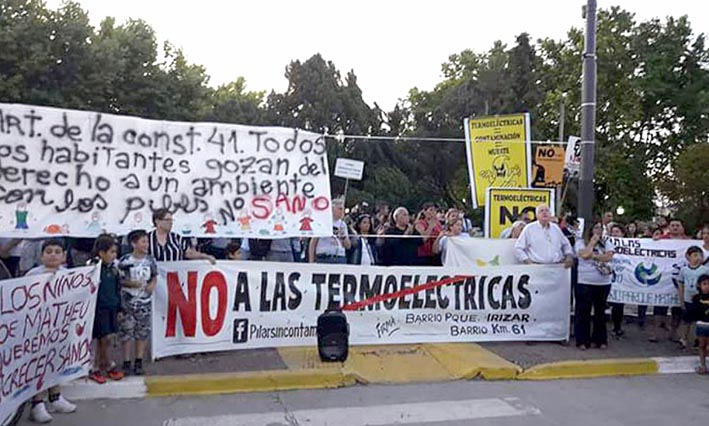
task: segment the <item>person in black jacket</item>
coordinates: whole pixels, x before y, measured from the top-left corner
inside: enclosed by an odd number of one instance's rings
[[[118,332],[118,324],[117,317],[121,306],[120,291],[120,274],[115,264],[118,250],[117,242],[111,235],[103,234],[96,239],[93,250],[96,262],[101,261],[100,281],[98,289],[95,316],[92,336],[97,342],[97,350],[94,370],[90,373],[89,378],[100,384],[106,383],[107,379],[120,380],[124,377],[123,373],[112,367],[109,357],[109,349],[112,337]]]

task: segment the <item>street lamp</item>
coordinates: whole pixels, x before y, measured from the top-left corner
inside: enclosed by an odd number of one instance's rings
[[[625,213],[625,209],[621,206],[620,206],[616,209],[616,213],[620,216],[621,216]]]

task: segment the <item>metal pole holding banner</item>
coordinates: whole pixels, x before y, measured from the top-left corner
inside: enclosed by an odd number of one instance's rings
[[[582,120],[581,135],[581,159],[579,179],[578,206],[578,216],[584,219],[586,224],[590,224],[592,220],[594,197],[594,175],[595,133],[596,82],[596,10],[597,4],[596,0],[587,0],[584,15],[586,22],[585,45],[583,59],[583,74],[581,116]]]
[[[347,193],[348,189],[349,178],[346,178],[345,181],[344,191],[343,198],[343,202],[345,205],[346,206]]]

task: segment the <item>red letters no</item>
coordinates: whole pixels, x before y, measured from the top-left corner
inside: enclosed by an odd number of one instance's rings
[[[166,337],[175,337],[176,333],[176,322],[178,311],[179,313],[185,337],[194,337],[196,328],[196,304],[197,271],[188,272],[187,294],[186,298],[182,290],[177,272],[167,272],[167,293],[168,297]]]
[[[215,271],[211,271],[204,278],[200,294],[200,302],[202,326],[204,334],[209,337],[216,336],[221,330],[226,316],[227,304],[227,285],[224,276],[219,272]],[[210,313],[210,295],[212,288],[216,288],[218,296],[218,302],[216,318],[211,318]]]

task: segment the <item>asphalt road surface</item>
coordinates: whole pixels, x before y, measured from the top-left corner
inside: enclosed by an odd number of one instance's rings
[[[392,386],[360,386],[330,390],[313,390],[212,396],[80,401],[78,412],[71,415],[55,415],[54,426],[100,425],[105,426],[317,426],[403,425],[436,426],[469,425],[504,426],[599,426],[708,425],[709,421],[709,377],[692,374],[678,374],[645,377],[535,382],[486,382],[478,381]],[[26,418],[21,424],[31,424]]]

